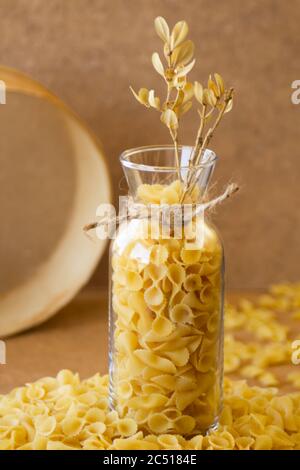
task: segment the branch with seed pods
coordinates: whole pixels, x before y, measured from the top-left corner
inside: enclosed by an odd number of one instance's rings
[[[195,169],[201,162],[203,153],[209,144],[216,130],[225,114],[232,110],[234,88],[226,89],[223,78],[217,73],[209,76],[206,88],[196,80],[193,85],[187,78],[195,64],[194,53],[194,45],[192,41],[187,39],[189,29],[186,21],[179,21],[171,31],[165,19],[157,16],[154,23],[156,32],[164,44],[163,51],[165,62],[165,67],[158,52],[154,52],[152,56],[152,63],[155,69],[163,78],[166,84],[166,96],[163,102],[152,89],[141,88],[137,94],[130,86],[133,94],[140,103],[148,108],[153,108],[159,112],[161,120],[167,127],[171,136],[174,146],[176,166],[178,178],[182,182],[180,167],[178,134],[180,118],[192,108],[194,98],[197,104],[197,109],[200,119],[198,131],[189,164],[189,170],[183,188],[181,202],[184,202],[186,196],[192,192],[196,184],[198,175]]]

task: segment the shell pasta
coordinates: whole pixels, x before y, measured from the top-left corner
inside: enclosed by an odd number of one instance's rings
[[[223,299],[222,278],[223,256],[221,243],[214,230],[206,224],[200,226],[204,233],[202,247],[188,249],[185,238],[141,238],[131,235],[134,231],[129,225],[145,224],[145,220],[131,220],[125,228],[121,226],[112,247],[112,310],[114,329],[112,349],[111,400],[121,419],[133,419],[138,423],[139,429],[152,434],[174,434],[193,435],[200,432],[205,432],[216,424],[220,412],[221,398],[222,343],[221,339]],[[144,203],[178,203],[180,191],[176,181],[166,188],[156,185],[142,185],[137,193]]]

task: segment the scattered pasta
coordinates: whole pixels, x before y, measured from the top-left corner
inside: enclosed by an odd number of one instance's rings
[[[195,416],[199,415],[203,421],[211,419],[202,411],[205,404],[198,399],[194,388],[195,376],[183,365],[185,372],[177,380],[173,373],[172,361],[164,363],[163,370],[157,376],[157,369],[152,367],[154,358],[151,354],[142,359],[150,364],[141,367],[141,373],[145,381],[143,390],[150,398],[141,407],[137,407],[134,418],[121,418],[116,411],[109,411],[108,400],[108,376],[102,377],[98,374],[81,382],[78,374],[65,370],[60,371],[55,378],[47,377],[13,390],[8,395],[0,395],[0,450],[48,450],[163,449],[177,449],[200,450],[210,449],[265,450],[279,449],[300,450],[300,372],[290,363],[289,330],[280,323],[280,315],[275,316],[274,312],[280,312],[293,318],[300,305],[300,284],[274,286],[267,295],[262,296],[255,304],[244,300],[238,307],[226,306],[225,365],[230,373],[244,377],[248,380],[259,382],[262,376],[269,385],[264,388],[249,385],[245,380],[233,380],[226,377],[224,383],[224,402],[218,429],[205,435],[197,434],[188,438],[181,435],[189,432],[193,425],[192,418],[181,411],[189,401],[195,403]],[[184,333],[189,326],[184,323],[178,331],[170,329],[171,322],[158,320],[153,330],[148,331],[151,344],[160,343],[160,333],[172,335],[172,341],[180,348],[197,351],[199,338],[194,339],[195,344],[186,342]],[[287,383],[294,387],[294,392],[282,394],[271,384],[276,375],[270,370],[279,365],[289,365],[291,370],[286,377]],[[136,398],[136,393],[141,390],[139,382],[124,380],[119,382],[118,392],[124,401]],[[261,335],[255,327],[256,320],[274,333],[275,345],[272,341],[266,348],[266,339],[261,343]],[[124,332],[126,338],[120,334],[120,342],[126,350],[136,350],[136,336],[134,332]],[[132,292],[129,308],[145,312],[145,302],[138,292]],[[204,373],[200,388],[207,393],[214,378]],[[175,385],[180,393],[167,407],[165,401],[166,391],[174,391]],[[254,334],[251,341],[240,341],[233,336],[240,331]],[[153,412],[149,419],[149,410],[154,404],[162,403],[163,411]]]
[[[129,418],[120,418],[117,413],[108,409],[108,377],[97,375],[80,382],[78,374],[74,374],[70,371],[60,371],[56,378],[43,378],[34,383],[14,389],[7,395],[0,396],[0,450],[93,450],[118,449],[116,450],[161,449],[214,450],[222,449],[253,450],[269,450],[273,449],[300,450],[300,391],[281,396],[276,388],[250,387],[246,381],[233,381],[226,378],[224,384],[224,405],[220,418],[220,427],[204,436],[199,434],[189,438],[183,436],[194,428],[193,418],[179,413],[177,407],[170,408],[165,412],[153,413],[149,421],[150,433],[143,430],[143,420],[148,418],[148,412],[144,414],[142,408],[136,411],[136,420]],[[97,397],[92,408],[84,397],[91,395]],[[168,433],[175,426],[178,434]],[[167,376],[162,376],[163,383]]]

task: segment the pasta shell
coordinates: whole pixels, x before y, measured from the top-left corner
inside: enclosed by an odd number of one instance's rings
[[[144,298],[147,305],[151,307],[154,306],[158,306],[162,304],[164,300],[164,296],[162,291],[157,286],[153,286],[146,289],[146,290],[144,294]]]
[[[185,279],[185,271],[183,267],[178,264],[174,263],[173,263],[169,265],[168,270],[168,277],[171,282],[178,287],[180,287],[184,281]]]
[[[54,416],[39,416],[35,418],[35,426],[40,435],[45,436],[52,434],[55,429],[56,425],[56,420]]]
[[[143,280],[142,278],[137,272],[133,271],[127,271],[126,274],[126,285],[129,290],[136,291],[140,291],[143,285]]]
[[[137,422],[132,419],[128,418],[124,418],[124,419],[119,420],[117,424],[117,429],[120,435],[125,436],[130,436],[137,432]]]
[[[202,282],[201,277],[199,274],[188,274],[190,275],[186,276],[184,283],[184,287],[187,291],[191,291],[200,290],[202,286]]]
[[[178,409],[182,411],[188,407],[196,398],[198,398],[201,393],[198,389],[190,391],[186,391],[183,395],[183,393],[176,393],[176,405]]]
[[[204,310],[203,309],[203,305],[198,298],[195,293],[196,292],[191,292],[187,294],[186,294],[183,299],[183,303],[190,307],[192,309]]]
[[[152,378],[152,381],[165,388],[169,390],[174,390],[176,381],[175,377],[172,375],[164,374],[166,375],[157,375]]]
[[[140,315],[144,315],[148,308],[144,298],[144,296],[142,292],[130,292],[128,296],[128,306],[135,312],[139,313]]]
[[[183,248],[180,253],[182,261],[186,264],[192,264],[196,263],[200,260],[201,256],[201,250],[195,250],[185,249]]]
[[[191,416],[187,415],[183,415],[175,420],[174,422],[176,430],[180,433],[184,435],[185,434],[190,434],[193,430],[195,427],[196,423],[195,419]]]
[[[148,365],[148,366],[166,373],[171,373],[171,374],[176,372],[176,368],[174,364],[169,360],[165,358],[159,356],[155,354],[150,351],[147,351],[139,349],[134,352],[135,356],[141,361]]]
[[[166,277],[167,272],[167,268],[165,265],[161,264],[160,265],[154,264],[148,264],[150,265],[145,268],[145,275],[149,277],[150,279],[154,281],[159,281]]]
[[[168,358],[172,360],[172,361],[175,365],[180,367],[186,365],[189,359],[189,352],[187,348],[181,348],[183,349],[179,349],[172,351],[165,352],[165,354]]]
[[[62,428],[63,432],[66,436],[74,436],[78,434],[81,430],[84,424],[83,420],[76,417],[67,417],[63,420],[62,424]]]
[[[184,392],[188,391],[193,390],[197,387],[197,381],[192,377],[180,376],[176,378],[176,391],[180,392]]]
[[[153,413],[148,420],[149,427],[152,432],[160,434],[165,432],[169,429],[170,425],[170,422],[168,418],[162,413]]]
[[[162,317],[158,317],[154,320],[152,328],[154,332],[158,335],[162,337],[165,337],[170,335],[174,329],[174,326],[171,321],[166,318]]]
[[[128,405],[129,407],[134,409],[145,408],[149,410],[150,409],[154,409],[159,408],[165,405],[167,401],[167,397],[161,394],[154,393],[154,394],[147,396],[137,396],[130,399],[129,398]]]
[[[151,250],[150,259],[150,260],[153,264],[160,265],[166,262],[168,257],[168,251],[166,247],[162,245],[154,245]]]
[[[186,304],[176,304],[172,309],[170,313],[170,317],[173,322],[178,323],[186,323],[193,324],[193,313],[191,307],[190,307]]]

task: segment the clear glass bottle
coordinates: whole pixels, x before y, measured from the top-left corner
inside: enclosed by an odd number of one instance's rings
[[[204,433],[217,426],[222,401],[224,260],[222,244],[217,232],[205,218],[199,221],[182,219],[182,225],[192,225],[194,230],[202,232],[196,244],[190,244],[183,230],[180,238],[172,229],[168,236],[152,235],[152,221],[144,217],[134,217],[120,225],[111,246],[110,299],[109,327],[110,331],[109,365],[110,381],[110,407],[118,411],[120,417],[133,417],[144,432],[153,434],[170,433],[188,436],[198,433]],[[183,184],[187,176],[192,147],[180,147],[179,154],[181,163],[180,176],[175,163],[174,148],[170,146],[146,147],[125,151],[120,158],[133,201],[145,204],[162,204],[166,207],[179,203]],[[200,165],[192,169],[197,183],[190,198],[194,206],[200,200],[207,188],[216,162],[216,155],[207,149]]]

